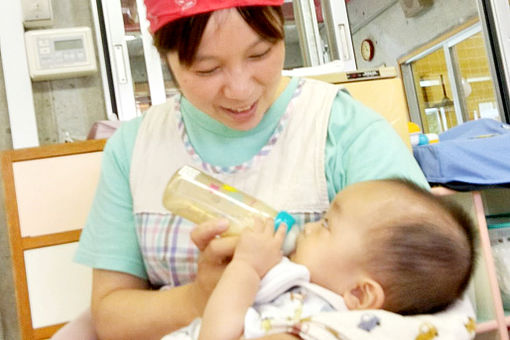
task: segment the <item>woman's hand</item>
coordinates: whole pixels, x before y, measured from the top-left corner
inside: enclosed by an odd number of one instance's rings
[[[228,220],[212,220],[196,226],[191,234],[191,238],[200,251],[198,262],[198,270],[194,285],[194,296],[195,306],[200,316],[202,314],[210,294],[213,290],[222,274],[226,266],[232,258],[236,245],[238,241],[238,237],[217,237],[222,233],[228,229]]]
[[[255,220],[252,228],[246,228],[242,231],[234,253],[233,259],[226,268],[210,297],[203,315],[199,340],[214,340],[237,339],[243,334],[245,313],[253,303],[260,284],[261,277],[273,266],[279,262],[282,256],[280,248],[285,234],[285,227],[279,228],[275,234],[272,219],[262,220]],[[209,245],[210,247],[216,240],[212,240]]]
[[[261,278],[265,275],[267,271],[281,260],[282,256],[281,248],[285,237],[287,227],[283,224],[279,226],[278,230],[274,233],[274,221],[271,219],[260,220],[255,218],[253,228],[245,228],[242,232],[234,254],[234,261],[241,261],[252,267]]]

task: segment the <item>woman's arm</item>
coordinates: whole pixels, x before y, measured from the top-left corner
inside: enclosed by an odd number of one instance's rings
[[[215,221],[198,226],[192,234],[193,240],[201,250],[199,261],[199,267],[196,280],[192,283],[166,290],[151,290],[147,282],[142,279],[132,275],[114,271],[95,269],[93,273],[92,308],[93,319],[99,338],[113,340],[141,339],[145,340],[158,339],[171,332],[188,324],[195,318],[201,316],[209,297],[233,252],[238,238],[216,238],[215,236],[225,230],[226,224]]]
[[[409,179],[428,189],[428,184],[420,168],[409,149],[388,121],[344,92],[340,90],[332,108],[328,129],[325,167],[328,186],[328,194],[331,201],[337,192],[349,185],[357,182],[376,179],[400,177]]]
[[[150,290],[146,281],[132,275],[111,271],[95,269],[93,273],[92,312],[95,328],[100,339],[160,339],[163,335],[188,323],[199,314],[191,302],[199,297],[199,293],[192,284],[161,291]]]
[[[268,220],[263,223],[256,223],[253,230],[245,229],[241,235],[232,260],[222,275],[207,304],[203,317],[199,340],[237,340],[244,332],[244,317],[248,309],[253,303],[258,290],[260,281],[267,271],[281,260],[282,255],[280,250],[285,236],[286,227],[282,226],[274,233],[274,220]]]

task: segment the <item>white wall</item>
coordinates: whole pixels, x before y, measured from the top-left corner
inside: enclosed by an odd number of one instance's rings
[[[32,82],[33,99],[34,103],[40,145],[63,142],[66,132],[75,137],[84,138],[95,121],[105,119],[106,114],[101,77],[99,73],[90,76],[50,81]],[[58,1],[52,0],[54,21],[53,26],[47,28],[62,28],[80,26],[94,27],[89,0],[80,0]],[[8,116],[3,73],[0,68],[0,150],[12,148],[10,125]],[[17,65],[5,65],[3,66],[15,68]],[[95,42],[96,48],[100,47]]]
[[[38,128],[39,141],[41,145],[62,142],[66,130],[71,136],[85,137],[94,122],[106,118],[106,113],[101,79],[99,74],[86,77],[32,83],[35,110]],[[20,340],[17,323],[14,294],[13,280],[4,204],[2,184],[0,180],[0,315],[0,340]],[[90,26],[94,31],[94,27],[89,0],[70,0],[62,1],[52,0],[54,19],[53,28],[60,28],[78,26]],[[5,91],[5,87],[2,64],[0,64],[0,150],[12,149],[12,140]],[[21,1],[19,0],[0,0],[1,1]],[[9,32],[0,32],[1,35]]]
[[[363,69],[377,67],[383,65],[396,67],[398,59],[455,27],[478,15],[477,4],[475,0],[434,0],[432,6],[416,17],[406,18],[399,2],[395,0],[351,0],[348,5],[348,11],[351,28],[353,32],[353,42],[357,56],[358,69]],[[371,38],[375,45],[375,52],[374,59],[370,62],[364,62],[359,53],[361,41],[367,38]]]

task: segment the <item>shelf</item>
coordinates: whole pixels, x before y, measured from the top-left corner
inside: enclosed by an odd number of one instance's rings
[[[481,321],[477,322],[476,331],[477,334],[480,334],[489,332],[497,330],[497,324],[496,320],[489,320],[485,321]],[[506,310],[505,311],[505,319],[506,324],[510,329],[510,311]]]
[[[441,81],[436,79],[425,79],[419,81],[420,87],[425,88],[425,87],[442,86]],[[492,82],[492,78],[489,76],[480,76],[478,77],[470,77],[465,80],[469,83],[488,82]]]
[[[476,331],[477,334],[481,335],[481,339],[488,339],[487,336],[493,339],[493,333],[498,336],[498,340],[509,340],[508,328],[510,327],[510,310],[504,310],[498,283],[487,226],[486,215],[486,210],[488,215],[501,214],[501,209],[508,209],[506,202],[509,201],[510,196],[489,196],[489,192],[495,194],[493,189],[488,190],[464,192],[459,192],[443,187],[433,187],[431,190],[434,195],[441,196],[449,196],[471,213],[478,226],[479,245],[481,258],[476,270],[473,278],[475,285],[475,302],[478,317]]]
[[[496,320],[489,320],[491,321],[487,321],[481,322],[482,323],[477,322],[476,329],[476,334],[480,334],[489,332],[497,330],[497,325],[498,327]]]

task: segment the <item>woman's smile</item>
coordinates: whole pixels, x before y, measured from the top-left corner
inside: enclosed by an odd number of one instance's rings
[[[221,108],[225,113],[227,115],[234,121],[237,122],[244,122],[248,121],[254,117],[257,111],[257,102],[256,102],[251,105],[242,107],[221,107]]]

